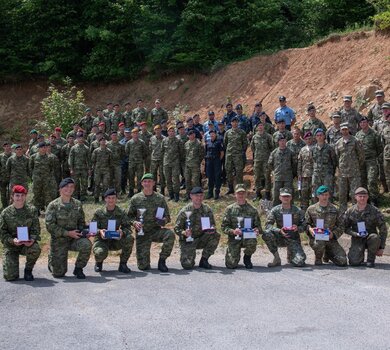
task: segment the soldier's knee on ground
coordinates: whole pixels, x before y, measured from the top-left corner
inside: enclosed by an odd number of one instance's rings
[[[193,268],[195,264],[195,259],[192,259],[188,257],[184,257],[186,258],[181,258],[181,265],[183,268],[184,269],[193,269]]]
[[[96,246],[94,245],[93,249],[93,253],[97,262],[101,262],[107,258],[108,254],[108,249],[106,249],[100,246]]]
[[[300,267],[305,265],[306,255],[301,253],[297,253],[292,257],[291,262],[294,266]]]
[[[225,257],[225,266],[230,269],[236,269],[238,266],[239,261],[240,257],[241,256],[235,257],[234,257],[227,253]]]
[[[337,255],[335,256],[331,259],[335,265],[340,266],[347,266],[347,258],[348,257],[344,256]]]

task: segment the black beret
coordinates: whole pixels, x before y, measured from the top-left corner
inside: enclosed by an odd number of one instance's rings
[[[104,194],[104,196],[103,194],[104,198],[108,197],[106,196],[117,195],[116,190],[112,188],[111,189],[107,189]]]
[[[191,190],[190,194],[199,194],[204,193],[203,189],[200,187],[195,187]]]
[[[64,179],[60,182],[59,187],[61,189],[69,184],[73,184],[75,183],[73,179],[69,177]]]

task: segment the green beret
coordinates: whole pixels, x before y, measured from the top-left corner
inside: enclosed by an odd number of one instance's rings
[[[318,188],[316,192],[317,195],[319,195],[329,192],[329,188],[327,186],[323,185],[322,185],[319,187]]]
[[[149,173],[145,173],[142,177],[141,181],[146,180],[154,180],[153,174]]]

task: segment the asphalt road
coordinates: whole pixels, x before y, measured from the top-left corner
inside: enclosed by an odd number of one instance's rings
[[[188,272],[181,269],[175,257],[168,261],[169,273],[161,274],[155,269],[147,273],[139,271],[131,264],[133,271],[129,276],[116,272],[117,263],[105,264],[105,271],[100,275],[94,272],[92,259],[85,271],[87,275],[87,281],[80,281],[74,278],[70,266],[67,278],[53,279],[42,262],[34,271],[36,282],[28,283],[23,280],[15,282],[0,282],[0,349],[230,349],[390,349],[390,266],[388,257],[378,261],[377,269],[357,268],[339,268],[329,265],[318,267],[293,268],[287,265],[274,269],[265,267],[271,256],[260,250],[253,262],[258,266],[249,271],[242,267],[234,271],[224,268],[222,251],[209,260],[215,267],[210,272],[198,269]],[[310,255],[307,262],[312,263],[313,259]]]

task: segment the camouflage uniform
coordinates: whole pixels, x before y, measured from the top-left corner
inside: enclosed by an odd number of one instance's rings
[[[327,141],[329,145],[334,146],[338,140],[342,138],[341,130],[339,126],[339,128],[337,128],[333,125],[329,127],[329,128],[326,132],[326,141]]]
[[[9,184],[11,189],[16,185],[21,185],[27,189],[28,188],[29,174],[29,159],[24,155],[17,157],[15,153],[7,160],[6,167],[9,180]]]
[[[114,131],[118,131],[118,127],[119,123],[124,122],[124,118],[122,114],[123,113],[118,112],[118,113],[114,111],[110,116],[110,123],[111,127],[110,132]]]
[[[41,253],[41,250],[38,243],[40,240],[40,227],[39,220],[36,208],[30,205],[25,204],[24,208],[17,209],[12,205],[9,206],[2,211],[0,218],[0,238],[3,245],[3,274],[5,280],[16,280],[19,276],[19,255],[26,255],[26,270],[32,270]],[[13,243],[13,239],[17,237],[17,227],[28,227],[29,239],[33,239],[35,242],[29,247],[24,245],[16,246]]]
[[[85,225],[85,217],[81,202],[76,199],[71,198],[69,203],[63,203],[62,198],[60,197],[50,203],[46,211],[45,221],[47,229],[51,237],[50,247],[49,264],[54,277],[61,277],[65,275],[67,270],[68,251],[79,251],[78,256],[75,264],[76,268],[83,268],[87,265],[90,255],[92,245],[88,238],[82,238],[76,239],[68,237],[68,231],[77,230],[82,230]]]
[[[164,120],[168,120],[168,114],[166,110],[160,107],[161,108],[156,108],[156,107],[152,109],[150,115],[151,113],[151,120],[154,126],[155,125],[161,124],[161,121]]]
[[[90,134],[92,129],[92,127],[94,123],[94,118],[91,116],[84,116],[80,121],[79,123],[80,127],[84,130],[86,135]]]
[[[105,130],[106,132],[110,132],[111,128],[111,123],[110,118],[104,117],[106,116],[103,116],[99,117],[95,117],[92,124],[97,125],[102,122],[105,124]]]
[[[111,150],[106,147],[104,148],[100,147],[93,151],[91,159],[91,164],[94,174],[94,196],[95,200],[99,198],[101,193],[104,193],[110,186],[111,181],[112,159],[112,154]]]
[[[342,213],[347,209],[348,195],[349,190],[351,200],[354,200],[354,191],[360,186],[361,180],[361,175],[360,170],[364,164],[364,151],[360,142],[354,136],[350,136],[346,143],[343,138],[338,141],[335,146],[335,153],[338,158],[339,178],[338,177],[339,195],[340,210]]]
[[[56,182],[57,188],[59,184],[62,178],[61,162],[62,164],[61,157],[62,155],[61,148],[62,147],[57,144],[53,145],[51,143],[50,148],[50,156],[48,152],[47,154],[54,164],[54,168],[53,170],[54,172],[54,177]],[[54,156],[55,158],[51,157]]]
[[[134,122],[137,123],[143,122],[147,122],[148,113],[145,107],[136,107],[132,112]]]
[[[223,216],[221,227],[223,233],[228,236],[228,243],[225,258],[225,264],[227,268],[233,269],[237,268],[240,258],[241,249],[244,248],[244,255],[251,256],[255,253],[257,246],[257,239],[253,238],[244,239],[243,235],[240,240],[236,240],[235,237],[234,231],[238,226],[238,222],[237,217],[243,217],[244,219],[251,218],[251,228],[253,229],[257,228],[260,235],[262,232],[261,223],[259,215],[255,208],[247,202],[241,206],[236,202],[229,205],[226,209]],[[243,227],[244,222],[240,223]]]
[[[132,111],[125,111],[123,115],[124,119],[125,127],[131,129],[135,128],[134,127],[134,121]]]
[[[184,145],[185,155],[185,170],[184,175],[186,183],[186,189],[188,196],[193,187],[200,185],[201,174],[200,167],[202,161],[204,157],[204,150],[202,144],[196,137],[193,141],[188,140]]]
[[[162,141],[165,139],[165,136],[158,137],[155,135],[151,137],[150,142],[151,165],[151,172],[156,182],[160,181],[159,182],[162,190],[165,189],[166,184],[163,169]]]
[[[180,189],[180,164],[184,156],[184,152],[183,147],[181,142],[178,138],[174,137],[173,138],[167,137],[162,142],[161,150],[162,149],[163,162],[164,176],[167,183],[167,187],[170,195],[176,194],[178,196]]]
[[[107,144],[107,148],[112,152],[111,163],[111,187],[115,188],[116,192],[120,194],[121,186],[121,174],[122,176],[121,163],[122,160],[125,156],[125,149],[124,145],[123,145],[117,141],[115,142],[111,140]]]
[[[103,262],[107,257],[109,251],[114,251],[121,250],[120,263],[126,263],[130,257],[134,243],[134,239],[131,234],[131,227],[129,219],[126,212],[116,205],[113,211],[108,211],[106,207],[102,208],[96,210],[91,221],[96,221],[97,223],[98,230],[107,229],[108,224],[108,220],[116,220],[116,230],[121,229],[123,234],[121,240],[103,239],[99,233],[96,235],[92,249],[96,262]]]
[[[267,168],[268,164],[268,160],[270,155],[274,148],[273,140],[271,135],[265,132],[261,134],[257,131],[252,138],[250,146],[253,153],[254,167],[254,172],[256,192],[260,192],[264,188],[267,194],[268,199],[271,189],[271,182],[270,173]]]
[[[3,152],[0,156],[0,189],[2,206],[3,208],[7,207],[10,201],[10,193],[9,182],[9,178],[6,166],[6,164],[8,160],[12,155],[12,153],[7,154]]]
[[[341,123],[348,123],[349,130],[352,135],[354,135],[358,132],[359,124],[360,120],[362,117],[358,111],[356,109],[352,108],[347,111],[344,107],[342,107],[339,112],[341,116]]]
[[[273,206],[280,204],[279,197],[280,188],[284,187],[293,190],[293,180],[294,176],[293,169],[296,169],[295,159],[292,153],[289,148],[281,149],[279,147],[272,151],[268,160],[268,167],[269,171],[273,171],[273,178],[274,182],[273,189]]]
[[[355,135],[356,139],[360,141],[363,147],[364,153],[364,161],[363,165],[361,169],[361,185],[368,189],[371,201],[375,203],[379,195],[378,180],[379,171],[378,170],[378,160],[383,153],[383,147],[380,136],[371,128],[369,128],[366,134],[362,129]]]
[[[307,144],[302,140],[300,138],[299,142],[295,142],[292,138],[292,140],[289,140],[286,145],[291,151],[293,155],[294,159],[294,163],[295,167],[293,170],[294,178],[297,174],[298,158],[298,157],[300,150]]]
[[[370,125],[372,125],[377,121],[382,119],[383,115],[382,105],[388,101],[383,101],[383,103],[381,104],[375,103],[371,106],[370,107],[368,112],[367,117],[369,120]]]
[[[87,146],[83,144],[77,144],[70,149],[69,157],[68,162],[70,170],[74,172],[73,177],[76,186],[75,193],[76,197],[82,200],[86,198],[87,194],[88,180],[88,173],[91,167],[90,162],[90,155],[89,150]]]
[[[325,252],[331,261],[338,266],[347,266],[347,258],[344,250],[337,241],[343,233],[343,222],[337,207],[330,203],[325,207],[320,206],[318,202],[308,208],[305,215],[305,219],[308,227],[315,228],[317,225],[317,219],[324,219],[324,228],[329,229],[333,234],[333,238],[328,241],[318,241],[307,231],[307,235],[309,238],[309,243],[315,254],[315,258],[317,263],[321,262]]]
[[[386,126],[383,130],[382,137],[384,145],[383,155],[383,159],[384,173],[387,185],[387,186],[390,190],[390,126]],[[8,161],[7,164],[8,166]]]
[[[51,184],[49,184],[50,190],[49,189],[50,195],[50,201],[51,201],[58,197],[58,189],[60,181],[61,181],[60,172],[61,165],[59,160],[55,154],[51,153],[47,153],[48,159],[48,161],[52,164],[51,168],[53,173],[49,176],[49,179],[51,179]]]
[[[242,130],[238,128],[230,128],[226,133],[224,137],[225,161],[225,166],[227,177],[227,181],[230,187],[232,187],[234,182],[234,172],[235,170],[236,183],[243,183],[243,172],[245,165],[244,163],[243,152],[247,152],[246,151],[248,144],[246,133]]]
[[[313,145],[307,145],[302,148],[298,156],[298,160],[297,175],[301,185],[301,208],[306,209],[309,205],[310,201],[312,197],[312,179],[314,168],[313,162],[312,151]]]
[[[69,156],[71,148],[75,146],[68,143],[62,147],[61,150],[62,171],[62,176],[63,178],[70,177],[69,160]]]
[[[163,243],[160,254],[160,258],[165,259],[169,257],[172,251],[175,239],[174,233],[170,229],[160,226],[155,217],[158,208],[164,208],[165,225],[170,222],[170,216],[169,209],[164,197],[160,194],[154,192],[151,196],[146,196],[142,191],[133,196],[130,200],[128,213],[132,226],[135,221],[139,221],[138,209],[145,207],[146,211],[143,216],[144,225],[143,226],[144,235],[140,237],[137,233],[136,240],[136,247],[137,265],[140,270],[145,270],[150,269],[150,250],[152,242]]]
[[[150,172],[151,162],[151,155],[149,151],[150,145],[150,140],[153,135],[152,133],[146,130],[147,131],[140,131],[139,134],[139,139],[143,140],[144,141],[148,151],[144,159],[144,162],[145,172],[148,173]]]
[[[196,209],[194,208],[193,203],[189,203],[180,210],[178,214],[174,230],[179,237],[180,251],[181,252],[180,259],[181,264],[184,269],[191,269],[195,266],[196,249],[202,249],[202,258],[208,259],[212,255],[214,254],[220,239],[220,235],[217,231],[213,231],[213,233],[209,233],[202,230],[201,223],[201,217],[206,217],[210,218],[210,225],[214,228],[216,224],[212,210],[207,204],[202,204],[200,208]],[[191,211],[192,213],[190,217],[192,237],[193,238],[193,242],[186,242],[186,238],[185,231],[187,227],[186,222],[187,219],[185,213],[187,211]]]
[[[316,117],[309,119],[303,123],[302,128],[301,130],[303,135],[305,135],[305,133],[310,131],[313,135],[318,128],[320,128],[324,130],[325,133],[326,131],[326,127],[324,123],[319,119]]]
[[[128,164],[128,170],[129,184],[130,194],[132,194],[134,191],[136,185],[139,192],[141,189],[141,179],[144,173],[144,159],[146,158],[148,151],[147,147],[144,141],[139,139],[136,142],[135,139],[131,139],[126,143],[125,150],[126,155],[129,157]],[[137,182],[135,182],[135,178],[137,178]]]
[[[283,131],[281,131],[277,130],[277,131],[273,133],[272,137],[273,137],[274,144],[274,148],[277,148],[278,146],[278,139],[280,134],[284,135],[287,141],[289,141],[293,139],[293,137],[292,132],[286,129]]]
[[[271,253],[275,255],[278,251],[278,247],[287,247],[288,262],[296,266],[304,266],[305,264],[306,256],[301,245],[300,233],[305,231],[306,225],[304,217],[304,212],[296,206],[294,205],[287,209],[282,207],[282,203],[274,207],[273,207],[267,216],[265,230],[262,237]],[[292,224],[297,226],[297,232],[293,231],[288,232],[290,237],[286,237],[280,232],[284,225],[283,224],[283,214],[292,214]]]
[[[367,204],[366,208],[362,211],[359,210],[357,205],[355,204],[345,212],[344,217],[345,233],[352,236],[351,239],[351,246],[348,253],[349,264],[353,266],[357,266],[364,262],[364,252],[366,248],[368,254],[367,258],[367,262],[375,263],[375,261],[377,250],[385,248],[387,235],[387,227],[382,213],[375,207],[373,205]],[[360,222],[364,222],[367,230],[367,236],[363,237],[359,237],[357,223]]]

